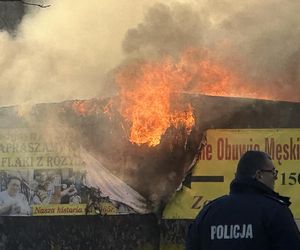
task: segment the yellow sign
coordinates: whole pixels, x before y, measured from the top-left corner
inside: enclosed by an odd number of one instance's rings
[[[201,153],[199,162],[194,168],[191,176],[187,178],[181,191],[177,192],[171,202],[169,202],[164,212],[164,218],[169,219],[191,219],[195,218],[199,211],[205,204],[214,199],[229,192],[229,186],[234,177],[237,163],[243,153],[249,150],[258,150],[267,152],[272,157],[274,164],[278,170],[278,179],[275,185],[275,190],[282,195],[291,197],[292,204],[290,209],[294,212],[295,219],[300,219],[300,129],[232,129],[228,130],[218,129],[216,130],[207,130],[207,142]]]

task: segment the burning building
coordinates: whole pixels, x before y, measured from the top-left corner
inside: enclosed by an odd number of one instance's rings
[[[9,175],[17,175],[22,181],[20,192],[26,196],[31,209],[30,217],[21,218],[3,217],[2,231],[7,235],[20,225],[25,229],[17,234],[27,248],[42,249],[64,247],[62,242],[72,245],[71,232],[63,228],[64,223],[75,229],[77,237],[83,235],[76,247],[86,248],[82,242],[87,241],[90,246],[117,249],[124,245],[134,249],[148,244],[157,250],[161,231],[161,242],[183,243],[184,228],[190,220],[162,220],[160,224],[155,216],[148,214],[154,212],[159,219],[162,211],[174,193],[185,185],[189,186],[192,178],[191,173],[199,161],[205,142],[205,133],[208,129],[279,128],[299,128],[299,54],[298,31],[292,28],[298,21],[298,5],[291,1],[282,6],[268,0],[263,3],[231,4],[227,1],[211,6],[210,2],[203,6],[177,3],[173,5],[157,4],[149,8],[143,20],[132,28],[110,34],[107,30],[119,31],[119,27],[108,29],[103,28],[117,22],[111,16],[106,20],[101,19],[107,15],[101,12],[98,1],[72,3],[61,1],[46,11],[24,17],[24,24],[19,27],[19,36],[12,38],[4,32],[0,36],[3,53],[0,57],[1,72],[0,123],[1,191],[5,189]],[[122,56],[114,49],[119,32],[122,37]],[[118,18],[126,8],[123,3],[119,2],[112,7],[120,9]],[[17,249],[17,243],[9,237],[6,246]],[[32,233],[33,245],[24,234],[27,229]],[[115,216],[86,216],[86,214],[111,215]],[[105,234],[117,236],[100,239]],[[96,10],[103,14],[91,15]],[[36,104],[19,104],[28,101]],[[108,51],[106,37],[110,42]],[[62,39],[58,40],[57,34],[61,34]],[[43,228],[46,222],[49,228]]]
[[[44,161],[45,166],[30,165],[26,168],[36,168],[38,173],[42,169],[66,169],[77,165],[85,170],[90,187],[94,187],[102,191],[101,195],[102,209],[109,203],[119,209],[119,213],[146,213],[156,211],[167,203],[170,197],[181,184],[183,180],[198,160],[204,132],[210,128],[299,128],[299,120],[296,115],[300,107],[298,103],[271,101],[255,99],[234,98],[186,94],[175,97],[184,103],[188,103],[188,110],[193,110],[193,126],[191,130],[187,130],[184,124],[167,128],[165,133],[160,136],[159,144],[153,145],[134,143],[130,141],[130,127],[113,103],[119,103],[113,99],[94,99],[86,101],[71,101],[53,104],[40,104],[29,108],[11,107],[1,109],[1,130],[6,132],[1,134],[2,168],[19,169],[25,170],[27,165],[13,163],[9,168],[3,160],[7,155],[5,150],[9,151],[13,150],[15,155],[10,152],[10,158],[14,159],[16,154],[26,155],[26,150],[32,151],[31,155],[36,156],[33,151],[39,151],[41,157],[45,152],[47,157]],[[166,236],[162,240],[167,242],[170,235],[175,235],[181,243],[184,238],[181,231],[190,220],[163,220],[161,226],[162,233]],[[30,138],[32,143],[41,143],[34,149],[32,144],[27,150],[25,146],[4,148],[8,143],[4,136],[11,136],[11,140],[19,143]],[[67,206],[51,203],[35,205],[35,208],[65,207]],[[81,161],[74,156],[70,165],[65,157],[65,152],[76,154]],[[62,219],[74,224],[78,220],[86,220],[81,215],[76,219]],[[53,138],[58,142],[60,152],[53,146],[49,146]],[[32,217],[27,221],[40,220],[45,220],[40,217]],[[66,173],[61,172],[61,184],[62,186]],[[167,233],[175,224],[179,231],[171,229],[170,234]],[[154,219],[145,215],[144,219],[152,221]],[[34,134],[38,134],[42,137],[38,141]],[[68,145],[72,145],[73,151],[69,151]],[[128,216],[136,221],[142,219]],[[82,188],[82,201],[85,202]],[[144,232],[147,236],[147,230],[153,230],[149,228]],[[45,127],[45,121],[50,122]],[[222,118],[218,115],[223,112]],[[54,159],[59,156],[61,160]],[[33,180],[38,176],[34,174]],[[23,138],[18,139],[12,136]]]

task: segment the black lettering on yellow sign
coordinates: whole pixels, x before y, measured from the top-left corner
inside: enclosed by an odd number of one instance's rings
[[[286,173],[285,172],[281,173],[278,177],[279,180],[280,178],[281,185],[293,185],[300,184],[300,173],[296,172]]]
[[[210,203],[211,200],[203,200],[204,196],[194,196],[193,202],[191,208],[192,209],[198,209],[198,210],[205,206],[209,203]]]
[[[193,203],[191,207],[193,209],[200,209],[201,207],[201,201],[203,198],[203,196],[194,196]]]

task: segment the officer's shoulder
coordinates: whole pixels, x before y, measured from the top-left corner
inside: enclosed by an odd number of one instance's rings
[[[278,197],[277,197],[267,194],[262,195],[266,198],[267,198],[267,200],[275,203],[276,204],[280,204],[282,206],[287,206],[289,205],[288,202],[282,199],[281,199]]]
[[[215,199],[208,202],[204,207],[205,208],[207,208],[215,204],[216,204],[221,201],[227,198],[229,195],[225,195],[221,196]]]
[[[205,205],[204,206],[199,213],[196,218],[196,220],[201,220],[201,218],[205,217],[208,212],[212,206],[213,207],[216,204],[224,199],[227,199],[225,198],[229,196],[227,195],[223,195],[225,196],[222,196],[210,201]]]

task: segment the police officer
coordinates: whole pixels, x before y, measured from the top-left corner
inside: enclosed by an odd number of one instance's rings
[[[186,246],[187,250],[275,250],[300,250],[300,234],[291,212],[289,208],[290,202],[288,197],[281,196],[274,191],[274,185],[278,172],[275,168],[269,155],[263,152],[257,151],[247,151],[241,158],[237,167],[236,178],[231,182],[230,189],[230,194],[218,198],[210,203],[200,211],[194,222],[190,225],[187,237]]]

